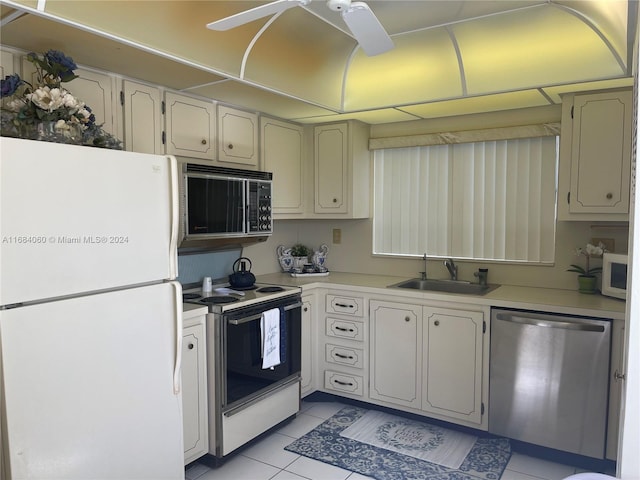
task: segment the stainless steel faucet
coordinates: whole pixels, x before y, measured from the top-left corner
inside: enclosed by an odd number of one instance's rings
[[[458,268],[455,264],[453,260],[454,259],[449,258],[444,261],[444,264],[450,274],[451,280],[456,281],[457,279]]]
[[[422,281],[427,279],[427,256],[425,252],[422,258],[423,258],[424,263],[424,271],[420,272]]]

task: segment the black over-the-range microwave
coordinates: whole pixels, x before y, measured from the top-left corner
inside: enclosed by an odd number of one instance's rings
[[[266,240],[273,230],[271,213],[272,203],[272,173],[266,172],[225,168],[195,163],[182,163],[180,179],[180,208],[181,220],[180,224],[181,248],[200,247],[253,243]]]

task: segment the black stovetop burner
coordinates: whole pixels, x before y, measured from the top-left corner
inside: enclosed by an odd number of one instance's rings
[[[218,296],[207,297],[200,300],[200,303],[207,304],[221,304],[232,303],[240,300],[236,297],[228,295],[220,295]]]
[[[266,286],[258,289],[257,292],[264,293],[272,293],[284,291],[284,288],[279,286]]]
[[[198,293],[183,293],[183,301],[189,300],[193,300],[201,298],[201,295]]]

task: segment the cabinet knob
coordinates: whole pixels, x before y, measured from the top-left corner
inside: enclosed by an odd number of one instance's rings
[[[308,310],[308,308],[306,307],[304,307],[303,311],[307,312]]]
[[[434,323],[435,326],[439,326],[440,323],[439,320],[435,320]]]
[[[188,345],[188,349],[192,349],[194,348],[194,344],[193,343],[189,343]]]
[[[228,149],[232,150],[233,148],[233,144],[228,144]]]
[[[607,193],[606,196],[607,199],[610,200],[613,198],[613,194],[611,193]]]
[[[333,198],[332,202],[335,203],[337,203],[337,198]]]
[[[405,317],[405,322],[409,322],[410,321],[410,317],[408,316]]]
[[[207,144],[207,140],[206,139],[202,139],[201,142],[202,145],[206,145]]]

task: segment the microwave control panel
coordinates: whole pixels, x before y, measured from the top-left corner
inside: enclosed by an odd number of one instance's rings
[[[268,234],[272,233],[272,202],[271,189],[272,185],[271,181],[248,180],[247,223],[248,234]]]

